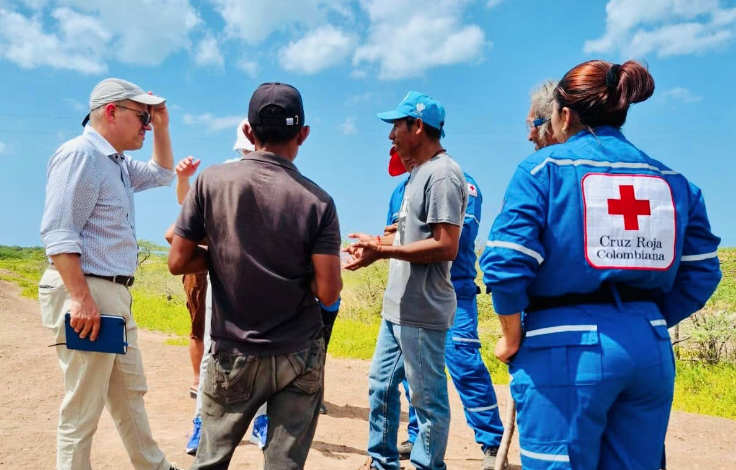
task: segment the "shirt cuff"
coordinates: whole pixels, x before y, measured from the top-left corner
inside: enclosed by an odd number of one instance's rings
[[[341,300],[340,296],[337,301],[333,304],[328,306],[326,306],[320,302],[320,304],[321,308],[329,312],[333,313],[338,312],[340,306]]]
[[[462,227],[464,223],[464,217],[459,219],[454,219],[450,217],[438,218],[437,216],[432,218],[428,218],[426,221],[427,224],[437,224],[441,223],[446,224]]]
[[[46,255],[51,256],[66,253],[73,253],[82,254],[80,236],[76,232],[69,230],[55,230],[46,233],[42,236],[42,240],[46,249]]]
[[[156,182],[159,186],[171,186],[171,184],[176,177],[176,173],[172,170],[163,167],[151,159],[148,164],[150,168],[154,171],[154,178]]]
[[[497,288],[492,291],[492,296],[495,313],[499,315],[512,315],[523,311],[529,304],[529,299],[526,292],[515,292],[513,293],[501,292]]]

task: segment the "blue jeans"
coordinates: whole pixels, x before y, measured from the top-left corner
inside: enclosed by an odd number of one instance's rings
[[[374,467],[383,470],[396,470],[400,469],[397,440],[400,417],[400,392],[398,386],[406,376],[412,391],[411,403],[417,412],[418,436],[410,457],[411,462],[418,470],[446,470],[444,459],[449,431],[450,411],[444,365],[446,330],[437,330],[399,325],[382,320],[369,375],[369,425],[368,454],[373,460]]]
[[[477,331],[477,308],[476,297],[470,298],[458,298],[454,324],[447,333],[445,356],[446,366],[463,405],[467,424],[473,429],[476,442],[481,445],[483,451],[490,447],[499,447],[503,431],[503,426],[500,416],[496,397],[489,373],[482,360],[480,352],[481,343]],[[409,412],[408,440],[414,444],[418,431],[417,419],[414,409],[410,405]],[[410,396],[408,383],[405,379],[403,384],[408,400]]]

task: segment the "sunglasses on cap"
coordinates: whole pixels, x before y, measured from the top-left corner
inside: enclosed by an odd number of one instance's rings
[[[120,105],[116,105],[116,107],[136,112],[143,126],[147,126],[151,121],[152,117],[150,113],[146,111],[142,111],[132,108],[127,107]]]

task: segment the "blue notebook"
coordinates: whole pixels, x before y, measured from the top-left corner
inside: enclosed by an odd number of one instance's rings
[[[89,334],[82,340],[70,325],[70,313],[66,313],[65,318],[66,345],[68,349],[96,352],[122,354],[126,354],[128,345],[126,331],[126,321],[122,316],[100,315],[101,320],[99,333],[97,338],[94,342],[89,340]]]

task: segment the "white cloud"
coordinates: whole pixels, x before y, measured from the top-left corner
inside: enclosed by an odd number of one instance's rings
[[[106,37],[104,33],[95,34],[92,20],[88,21],[66,9],[58,9],[53,14],[58,21],[64,18],[70,19],[73,24],[81,25],[83,29],[93,33],[95,41],[86,41],[68,27],[62,26],[57,34],[44,33],[41,19],[37,16],[30,18],[18,13],[0,9],[0,57],[15,63],[23,68],[36,68],[42,66],[49,66],[57,69],[78,71],[85,74],[99,74],[106,71],[107,67],[100,57],[100,45],[104,45]]]
[[[110,51],[120,62],[145,65],[158,65],[168,56],[182,49],[190,48],[189,33],[202,22],[197,12],[190,4],[190,0],[128,0],[124,1],[114,0],[99,0],[92,2],[85,0],[56,0],[60,4],[73,5],[81,10],[97,16],[107,29],[116,35]]]
[[[612,53],[617,51],[624,57],[634,57],[639,58],[651,54],[655,54],[660,57],[698,53],[724,46],[736,37],[736,8],[723,9],[720,0],[610,0],[606,6],[607,17],[605,33],[600,37],[585,42],[584,49],[585,53]]]
[[[260,66],[257,62],[250,60],[246,59],[242,59],[236,63],[236,66],[245,72],[246,74],[252,78],[256,78],[260,70]]]
[[[379,79],[389,80],[420,76],[430,68],[463,63],[476,63],[482,60],[484,49],[488,46],[484,32],[479,26],[472,24],[465,24],[463,14],[470,0],[364,0],[360,3],[370,18],[368,41],[358,48],[353,58],[353,65],[360,69],[367,64],[377,66]]]
[[[353,135],[358,133],[357,126],[356,127],[357,119],[354,117],[348,117],[344,122],[340,124],[339,128],[341,132],[345,135]]]
[[[291,42],[280,50],[279,57],[281,65],[285,70],[308,74],[313,74],[342,63],[353,51],[357,42],[357,37],[331,25],[326,25],[310,31],[299,40]]]
[[[208,132],[217,132],[228,129],[235,130],[239,125],[243,118],[243,116],[226,116],[216,117],[210,113],[206,113],[200,115],[184,114],[183,119],[184,124],[191,126],[196,126],[204,128]]]
[[[316,26],[324,23],[330,14],[336,14],[343,17],[351,17],[351,12],[347,5],[352,0],[271,0],[267,1],[259,0],[209,0],[225,22],[225,33],[228,37],[240,39],[251,45],[258,45],[275,32],[286,32],[296,25]]]
[[[662,93],[661,97],[667,101],[671,101],[675,100],[680,101],[686,103],[696,103],[701,101],[703,97],[695,94],[687,88],[680,87],[676,87]]]
[[[195,63],[199,66],[204,66],[213,65],[221,68],[224,64],[224,57],[220,50],[217,40],[209,31],[203,38],[198,45],[195,54]]]
[[[89,111],[89,107],[78,101],[70,98],[66,98],[63,100],[65,104],[69,105],[72,109],[78,112],[85,112],[85,113]]]
[[[38,9],[28,15],[9,10],[0,10],[0,56],[25,68],[34,68],[44,66],[65,70],[72,70],[87,74],[100,74],[107,71],[109,61],[114,60],[129,64],[148,65],[158,65],[171,54],[190,47],[189,32],[202,21],[187,0],[162,0],[154,2],[146,0],[100,0],[93,2],[85,0],[56,0],[47,2],[39,1],[29,1],[27,6]]]
[[[7,145],[5,143],[1,142],[0,143],[0,155],[2,155],[5,151],[7,149]]]

